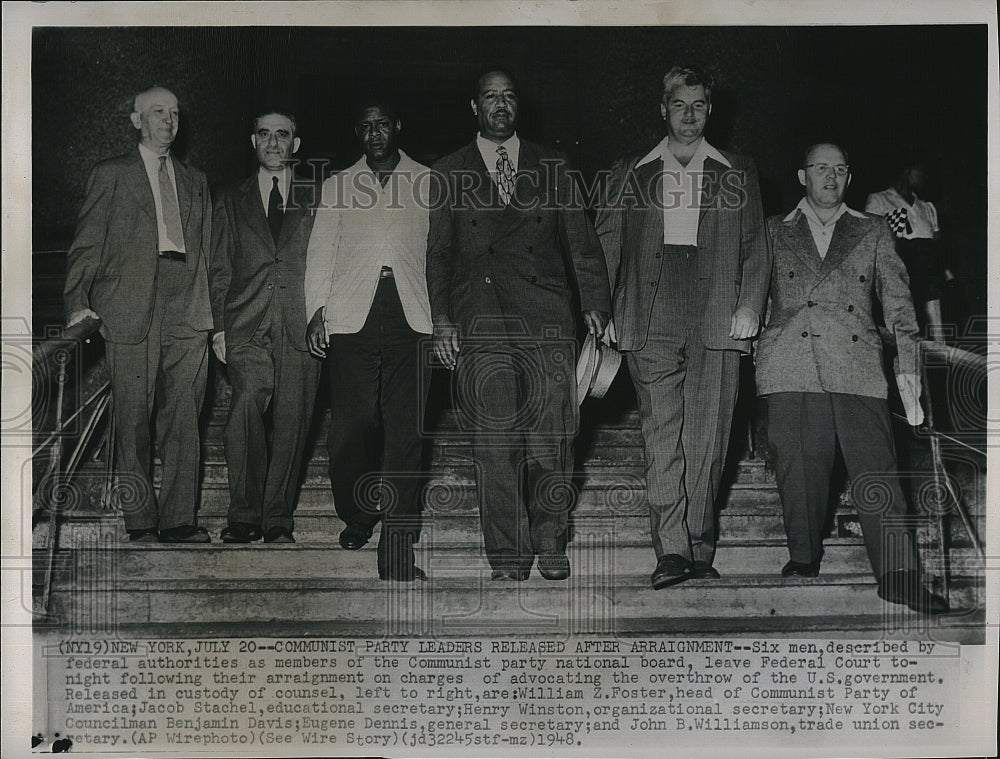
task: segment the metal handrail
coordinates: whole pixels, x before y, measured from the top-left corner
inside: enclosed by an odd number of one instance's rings
[[[68,417],[64,419],[64,401],[67,378],[67,366],[73,354],[71,348],[97,331],[100,323],[99,319],[88,318],[63,330],[61,335],[49,339],[33,347],[33,374],[47,368],[48,361],[54,361],[58,369],[56,375],[57,391],[54,430],[31,451],[33,459],[49,451],[48,467],[45,475],[35,480],[35,489],[43,482],[52,482],[56,488],[65,480],[71,479],[79,467],[84,452],[90,444],[103,418],[111,413],[111,390],[109,381],[103,384]],[[45,543],[46,558],[41,605],[43,613],[48,614],[56,555],[59,545],[60,509],[49,508],[49,526]],[[76,441],[74,449],[65,464],[63,448],[67,427],[88,409],[92,410]],[[110,493],[110,479],[112,475],[113,437],[113,417],[109,425],[106,470],[102,498],[106,503]]]
[[[926,356],[931,355],[950,366],[970,369],[985,375],[987,364],[985,356],[959,349],[934,340],[921,340],[919,344],[920,352],[921,398],[925,416],[921,431],[926,434],[930,443],[934,484],[937,492],[946,492],[950,501],[954,506],[980,560],[985,560],[984,549],[965,504],[953,486],[944,463],[941,448],[941,439],[954,439],[936,430],[934,420],[934,406],[927,368]],[[941,559],[943,590],[947,598],[949,594],[950,563],[948,549],[948,536],[945,519],[946,509],[937,507],[936,515],[938,538],[938,548]],[[964,446],[985,456],[985,452],[963,442]]]
[[[60,336],[51,337],[33,347],[33,363],[35,367],[43,365],[60,351],[73,347],[78,342],[91,336],[97,332],[100,326],[100,320],[92,317],[88,317],[72,326],[63,328]]]

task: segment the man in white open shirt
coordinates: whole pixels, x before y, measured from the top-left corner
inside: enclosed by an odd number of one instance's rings
[[[614,300],[614,320],[620,350],[625,353],[638,400],[645,448],[647,496],[653,547],[658,561],[650,583],[657,590],[690,579],[714,579],[720,577],[713,565],[716,543],[715,506],[737,395],[740,359],[758,330],[771,266],[756,168],[750,158],[714,148],[702,136],[711,110],[712,80],[705,73],[677,66],[665,75],[660,109],[668,135],[644,157],[616,163],[595,223],[607,260]]]
[[[330,478],[337,514],[347,524],[340,536],[341,547],[356,551],[368,542],[376,523],[383,521],[378,550],[378,568],[380,579],[406,581],[426,578],[414,564],[413,545],[419,537],[419,502],[422,446],[420,418],[428,384],[420,381],[420,340],[432,332],[425,274],[429,210],[427,168],[411,159],[396,146],[401,123],[392,105],[375,99],[358,110],[355,130],[364,154],[356,164],[325,181],[307,254],[305,289],[308,346],[313,355],[323,359],[330,352],[331,423],[328,440]]]
[[[895,250],[887,221],[848,208],[843,200],[851,176],[846,151],[833,144],[817,144],[807,149],[798,177],[807,194],[789,214],[768,219],[774,259],[771,279],[769,316],[756,349],[756,378],[759,394],[766,397],[768,436],[775,449],[775,468],[790,556],[781,576],[815,577],[819,574],[831,472],[838,441],[852,485],[867,552],[883,599],[929,614],[947,611],[946,601],[923,588],[913,536],[905,524],[906,504],[896,473],[896,459],[887,403],[881,339],[872,315],[874,297],[880,301],[886,326],[895,338],[898,354],[898,385],[910,424],[920,424],[917,327],[905,269]],[[877,503],[865,503],[865,495],[876,494]]]

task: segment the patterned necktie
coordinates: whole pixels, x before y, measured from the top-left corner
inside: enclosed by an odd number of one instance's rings
[[[166,162],[167,156],[159,156],[158,182],[160,191],[161,206],[167,239],[174,249],[180,251],[184,246],[184,239],[180,216],[178,203],[173,184],[170,177]]]
[[[505,147],[501,145],[497,147],[498,158],[496,163],[497,181],[501,199],[504,205],[508,205],[513,194],[514,182],[514,169],[509,157],[508,153]]]
[[[277,244],[281,229],[283,217],[282,198],[278,185],[278,177],[272,177],[272,188],[269,197],[267,215],[269,225],[274,242]]]

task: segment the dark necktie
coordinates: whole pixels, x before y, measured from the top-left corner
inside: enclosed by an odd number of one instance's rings
[[[272,177],[272,188],[269,197],[267,215],[269,225],[274,242],[277,244],[281,229],[283,217],[282,198],[278,185],[278,177]]]
[[[498,158],[496,164],[497,178],[497,182],[500,193],[501,199],[505,206],[509,204],[511,198],[513,193],[514,179],[514,170],[507,151],[503,145],[497,147]]]
[[[159,156],[158,182],[160,191],[161,207],[167,239],[174,249],[180,251],[184,248],[184,239],[180,216],[178,203],[173,184],[170,179],[169,171],[166,164],[167,156]]]

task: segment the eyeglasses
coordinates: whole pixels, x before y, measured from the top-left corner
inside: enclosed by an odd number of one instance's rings
[[[807,164],[805,168],[813,168],[818,173],[822,175],[827,174],[831,169],[837,176],[841,177],[845,176],[849,173],[850,169],[849,165],[843,164],[832,165],[824,163],[815,163],[813,164]]]

